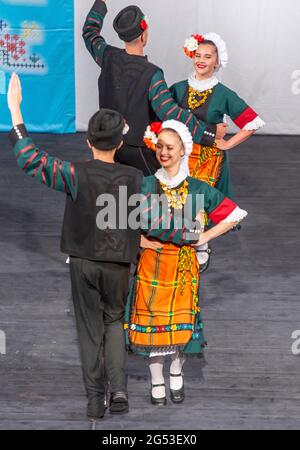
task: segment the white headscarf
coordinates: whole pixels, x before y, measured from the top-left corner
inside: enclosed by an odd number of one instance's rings
[[[179,185],[190,175],[189,166],[189,156],[192,152],[193,146],[193,139],[191,134],[187,126],[180,122],[175,120],[169,120],[162,123],[162,129],[171,129],[177,132],[183,142],[185,153],[182,159],[179,171],[175,177],[169,177],[169,176],[164,168],[159,169],[155,174],[156,178],[160,181],[165,184],[170,188],[173,188]]]
[[[205,40],[211,40],[216,46],[218,50],[218,60],[219,66],[215,71],[215,75],[220,82],[222,78],[222,73],[223,69],[227,67],[228,61],[228,57],[227,46],[225,42],[221,37],[221,36],[214,32],[209,32],[204,35]]]

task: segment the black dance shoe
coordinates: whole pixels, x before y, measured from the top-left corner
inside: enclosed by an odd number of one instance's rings
[[[128,395],[127,392],[122,391],[118,391],[111,394],[110,399],[109,406],[109,410],[111,414],[123,414],[128,413],[129,409]]]
[[[170,397],[172,402],[177,404],[182,403],[185,399],[184,382],[183,380],[183,385],[181,389],[177,390],[172,390],[170,387]],[[170,372],[170,377],[183,377],[183,374],[171,374]]]
[[[159,384],[153,385],[151,383],[151,401],[152,405],[161,406],[166,406],[167,402],[167,399],[165,395],[165,397],[157,398],[153,397],[152,393],[152,389],[158,387],[165,387],[165,386],[164,382],[163,384]]]
[[[94,421],[100,420],[104,417],[106,409],[104,398],[94,395],[96,396],[89,397],[88,399],[87,412],[87,416],[89,420]]]

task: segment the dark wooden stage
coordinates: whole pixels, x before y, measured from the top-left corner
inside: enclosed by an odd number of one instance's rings
[[[150,381],[145,361],[129,358],[128,365],[130,401],[130,414],[114,418],[108,414],[98,428],[107,430],[147,429],[151,430],[200,429],[300,429],[300,357],[292,354],[292,333],[300,327],[300,137],[258,136],[231,153],[232,171],[236,197],[240,206],[250,211],[241,232],[230,234],[213,243],[213,255],[211,267],[202,279],[203,315],[208,346],[204,360],[192,360],[185,365],[186,402],[176,407],[169,401],[167,407],[158,408],[150,405],[149,398]],[[65,195],[48,190],[21,173],[14,160],[6,135],[0,134],[0,329],[6,333],[6,355],[0,355],[0,429],[89,429],[85,416],[86,402],[82,383],[68,273],[65,256],[59,253],[59,240]],[[83,133],[69,136],[36,135],[35,139],[40,148],[65,159],[82,159],[88,154]]]

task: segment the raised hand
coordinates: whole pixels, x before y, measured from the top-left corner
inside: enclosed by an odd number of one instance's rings
[[[19,109],[22,101],[22,91],[20,79],[16,73],[13,73],[10,80],[9,84],[8,95],[8,106],[11,112],[13,110],[15,111]]]
[[[14,126],[23,123],[22,115],[21,112],[20,107],[22,100],[22,91],[20,79],[16,73],[13,73],[10,80],[7,98],[9,108],[11,113],[12,121]]]

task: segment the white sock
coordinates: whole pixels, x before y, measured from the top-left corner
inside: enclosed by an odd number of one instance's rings
[[[208,248],[208,243],[207,243],[200,246],[196,247],[196,254],[199,264],[201,265],[205,264],[208,260],[209,258],[209,254],[202,250],[207,250]]]
[[[163,356],[158,356],[154,357],[151,357],[149,363],[149,367],[151,375],[151,381],[152,385],[163,384],[165,383],[163,374],[164,358]],[[152,389],[152,396],[155,398],[162,398],[166,396],[165,386],[161,386]]]
[[[172,362],[170,366],[170,374],[179,375],[182,373],[182,369],[185,361],[185,357],[181,354],[177,353],[173,355],[172,356]],[[183,377],[177,376],[179,377],[176,377],[170,376],[170,388],[173,390],[178,390],[182,388],[183,384]]]

